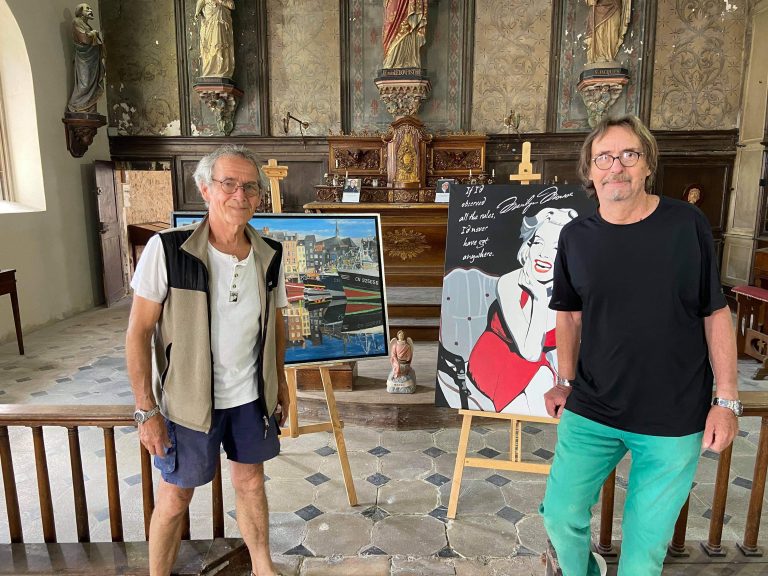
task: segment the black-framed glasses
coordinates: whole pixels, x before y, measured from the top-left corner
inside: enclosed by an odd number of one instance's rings
[[[212,177],[211,181],[219,183],[223,191],[228,194],[234,194],[238,188],[242,188],[246,195],[251,197],[260,196],[261,190],[257,182],[248,182],[240,183],[233,179],[218,180]]]
[[[631,167],[636,165],[640,157],[644,155],[644,153],[631,150],[624,150],[619,156],[615,156],[608,154],[602,154],[597,156],[592,159],[597,168],[603,170],[609,170],[617,159],[618,159],[623,167]]]

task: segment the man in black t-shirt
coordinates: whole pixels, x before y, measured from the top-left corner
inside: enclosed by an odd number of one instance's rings
[[[718,452],[729,446],[736,432],[742,405],[738,402],[735,340],[730,311],[722,294],[710,225],[700,210],[687,202],[648,194],[657,164],[658,150],[654,137],[635,116],[604,120],[587,138],[582,148],[579,169],[588,191],[596,193],[600,208],[592,215],[579,218],[565,226],[560,236],[550,308],[557,310],[558,384],[544,396],[549,415],[560,418],[557,446],[541,511],[564,576],[604,575],[604,561],[590,553],[590,511],[608,474],[629,450],[632,458],[623,522],[623,537],[619,574],[623,576],[659,576],[677,516],[690,491],[701,448]],[[711,401],[713,381],[716,385],[715,401]]]

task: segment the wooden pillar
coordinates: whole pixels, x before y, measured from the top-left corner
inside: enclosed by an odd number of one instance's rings
[[[757,545],[766,479],[766,469],[768,465],[768,417],[762,416],[760,434],[754,470],[744,537],[744,542],[736,544],[745,556],[762,556],[763,552]]]
[[[597,552],[604,556],[616,555],[612,545],[612,526],[614,511],[616,469],[614,469],[605,480],[602,488],[601,507],[600,530],[599,540],[596,546]]]
[[[712,508],[712,514],[710,520],[710,527],[708,541],[701,545],[706,554],[711,557],[721,557],[727,555],[721,545],[724,515],[727,498],[728,484],[733,443],[721,452],[718,464]]]

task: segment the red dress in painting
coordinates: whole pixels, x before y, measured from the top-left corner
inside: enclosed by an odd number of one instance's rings
[[[490,307],[488,313],[488,326],[475,344],[469,358],[467,374],[476,387],[492,401],[497,412],[501,412],[509,403],[525,390],[531,380],[542,366],[551,371],[554,378],[555,370],[546,357],[546,352],[555,349],[555,328],[545,332],[541,354],[536,361],[528,361],[520,355],[518,347],[502,318],[500,306],[497,299]],[[523,310],[530,298],[529,293],[523,290],[520,296],[519,306]]]

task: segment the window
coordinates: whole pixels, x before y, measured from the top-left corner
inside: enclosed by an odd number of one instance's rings
[[[4,110],[2,86],[0,84],[0,200],[13,201],[13,196],[12,179],[10,171],[9,148],[6,130],[6,126],[4,114]]]

